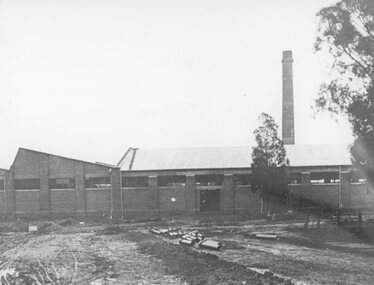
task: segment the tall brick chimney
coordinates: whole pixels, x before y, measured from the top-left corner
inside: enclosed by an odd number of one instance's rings
[[[292,55],[292,51],[288,50],[283,52],[282,65],[283,69],[282,76],[282,94],[283,98],[282,105],[282,139],[284,144],[295,144],[294,118],[294,111],[293,88],[293,70],[292,66],[293,60]]]

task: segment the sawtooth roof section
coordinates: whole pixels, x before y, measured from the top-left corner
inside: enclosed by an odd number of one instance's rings
[[[129,152],[119,165],[123,171],[128,171],[133,157],[133,163],[131,169],[134,171],[149,170],[195,169],[212,169],[235,168],[249,168],[252,162],[251,157],[252,147],[210,147],[208,148],[186,148],[164,149],[137,149],[134,157],[133,150]],[[314,166],[351,165],[349,149],[348,145],[286,145],[287,156],[290,161],[290,166]]]

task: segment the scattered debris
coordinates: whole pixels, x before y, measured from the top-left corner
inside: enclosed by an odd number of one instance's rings
[[[203,235],[201,234],[196,230],[191,232],[188,235],[196,242],[200,242],[204,240],[205,239]]]
[[[181,228],[162,228],[154,227],[150,229],[150,232],[159,235],[166,235],[170,238],[177,238],[183,235],[185,233],[181,231]]]
[[[279,237],[277,235],[273,234],[256,234],[256,238],[269,239],[277,239],[278,241]]]
[[[194,243],[195,242],[191,239],[187,239],[189,238],[183,239],[184,238],[180,239],[179,243],[183,245],[185,245],[192,246]]]
[[[154,227],[150,229],[151,233],[158,235],[162,235],[172,239],[180,238],[179,243],[182,245],[192,246],[196,244],[201,248],[209,249],[214,250],[220,250],[222,247],[222,243],[210,240],[206,240],[204,236],[196,230],[190,232],[186,232],[180,228],[162,228]]]
[[[178,238],[179,237],[179,233],[175,231],[169,231],[168,234],[169,237],[172,238]]]
[[[280,236],[274,233],[254,233],[250,235],[250,237],[255,238],[261,239],[278,240],[280,239]]]
[[[374,223],[374,217],[370,217],[365,221],[369,223]]]
[[[38,226],[36,225],[29,225],[28,230],[30,232],[36,232],[38,230]]]
[[[161,235],[161,231],[157,228],[152,228],[151,227],[150,232],[158,235]]]
[[[159,230],[161,234],[165,234],[169,232],[169,230],[167,229],[161,229]]]
[[[200,242],[199,245],[200,248],[216,250],[220,250],[222,247],[222,243],[220,242],[209,240],[204,240]]]

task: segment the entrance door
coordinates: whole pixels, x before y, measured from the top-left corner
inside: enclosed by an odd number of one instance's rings
[[[214,190],[200,190],[200,211],[203,212],[219,212],[220,210],[220,191],[221,190],[218,189]]]

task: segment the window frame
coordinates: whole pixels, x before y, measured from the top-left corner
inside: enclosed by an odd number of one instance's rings
[[[109,176],[99,176],[95,177],[85,177],[84,182],[84,188],[87,189],[109,189],[112,187],[111,184],[111,177]],[[99,180],[101,179],[105,179],[105,181],[102,181],[100,184],[100,181],[96,182],[92,182],[92,180]],[[99,187],[97,187],[93,186],[95,185]],[[101,186],[98,186],[99,185]]]
[[[22,179],[14,179],[14,189],[17,190],[40,190],[40,179],[38,178],[24,178]],[[26,181],[32,181],[36,182],[37,180],[37,183],[34,183],[36,184],[30,187],[26,187],[24,186],[18,187],[20,186],[16,184],[21,182],[21,181],[25,182]]]
[[[163,176],[158,176],[158,186],[161,187],[174,187],[176,188],[185,187],[186,185],[187,180],[186,175],[161,175]],[[178,178],[176,177],[181,178],[179,182],[178,179],[173,180],[173,178]],[[159,182],[161,181],[162,183]],[[171,180],[168,180],[169,179]]]
[[[289,174],[289,184],[293,185],[297,185],[301,184],[301,173],[299,172],[293,172]]]
[[[69,189],[75,189],[76,187],[76,183],[75,178],[67,177],[63,177],[65,178],[49,178],[49,189],[52,190]],[[62,183],[57,183],[57,180],[59,180],[60,179],[67,179],[70,181],[66,184]],[[67,184],[67,187],[52,187],[55,185],[60,185],[58,184],[63,185]],[[55,183],[50,182],[54,180],[56,181]],[[70,185],[75,185],[73,186],[68,186]]]
[[[144,188],[149,187],[149,177],[147,176],[122,176],[122,182],[121,180],[122,186],[122,188]],[[137,181],[140,181],[140,183],[137,183]]]
[[[204,174],[202,175],[195,175],[195,185],[198,186],[204,186],[202,187],[209,186],[223,186],[224,184],[224,175],[222,174]],[[214,179],[210,181],[209,182],[207,178],[205,182],[203,178],[202,181],[198,181],[198,178],[206,177],[210,177],[214,177]]]
[[[337,172],[311,172],[310,177],[310,183],[313,184],[338,184],[340,183],[339,178],[339,173]]]
[[[235,186],[251,186],[252,184],[252,175],[250,174],[234,174],[233,177],[233,182]],[[239,179],[242,178],[245,177],[245,179]],[[248,184],[245,184],[246,183]]]

